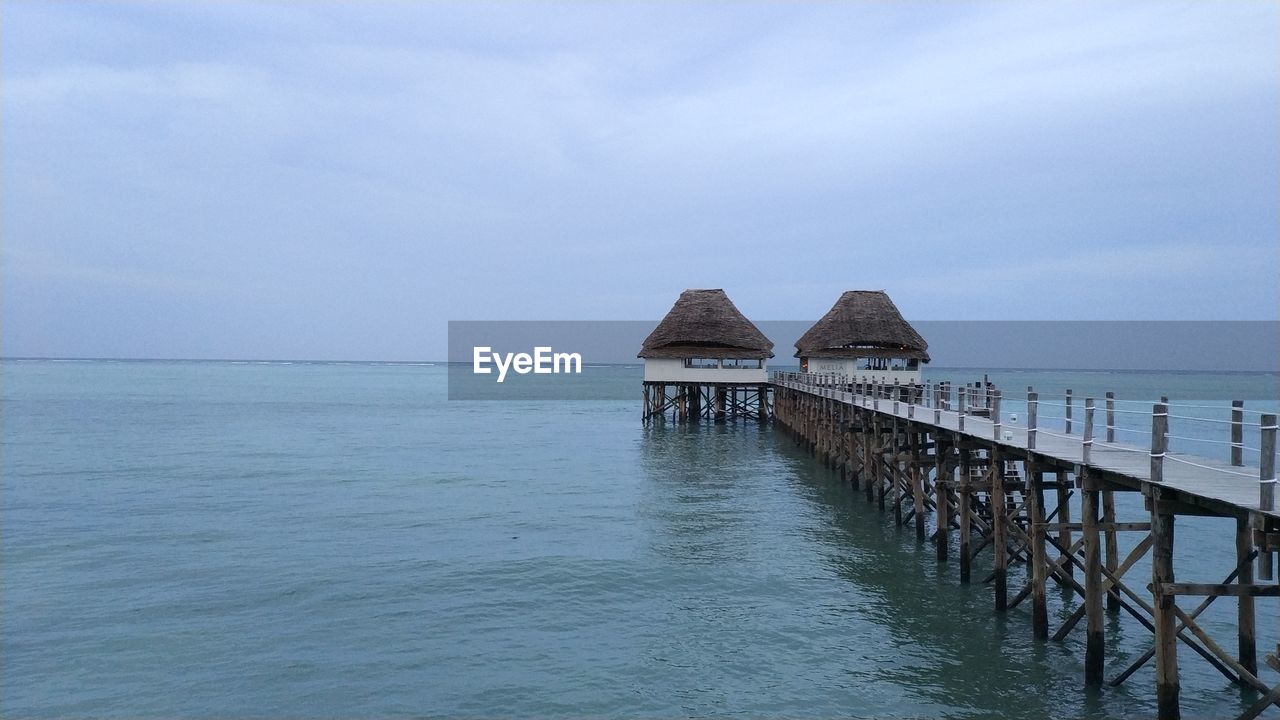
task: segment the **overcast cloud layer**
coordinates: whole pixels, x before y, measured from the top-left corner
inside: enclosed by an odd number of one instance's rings
[[[3,355],[359,359],[442,359],[450,319],[658,319],[686,287],[724,287],[749,318],[816,320],[845,288],[886,289],[911,319],[1276,319],[1280,211],[1280,4],[1266,3],[1113,3],[527,4],[190,2],[122,4],[5,1],[1,7]]]

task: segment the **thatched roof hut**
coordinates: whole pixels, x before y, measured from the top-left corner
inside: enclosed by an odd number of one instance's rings
[[[903,317],[897,307],[884,291],[846,291],[829,311],[808,330],[796,343],[795,357],[824,358],[849,357],[887,357],[913,359],[928,362],[927,343]]]
[[[773,357],[773,344],[736,307],[722,289],[690,289],[683,292],[669,312],[645,340],[639,358],[668,358],[711,357],[746,359],[765,359]]]

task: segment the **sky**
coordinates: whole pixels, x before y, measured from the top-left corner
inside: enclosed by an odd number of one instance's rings
[[[5,356],[419,360],[444,358],[449,320],[658,320],[685,287],[721,287],[753,320],[816,320],[846,289],[885,289],[911,320],[1276,320],[1280,311],[1280,3],[1135,3],[791,2],[787,3],[81,2],[1,0],[0,19],[0,354]]]

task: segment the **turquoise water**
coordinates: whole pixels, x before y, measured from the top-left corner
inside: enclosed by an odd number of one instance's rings
[[[0,710],[5,716],[120,717],[582,716],[1131,717],[1153,710],[1150,666],[1119,689],[1083,692],[1081,635],[1048,645],[1031,641],[1027,605],[996,618],[986,585],[959,586],[954,565],[936,565],[933,554],[772,428],[750,424],[645,429],[639,422],[639,370],[605,369],[609,382],[635,385],[635,400],[565,402],[448,402],[443,365],[4,361],[2,368],[2,566]],[[1139,398],[1157,384],[1173,397],[1275,399],[1275,375],[1197,376],[1108,375],[1122,397]],[[1232,525],[1215,520],[1179,519],[1179,579],[1216,581],[1229,570]],[[1186,716],[1232,716],[1249,699],[1194,655],[1182,654]],[[1132,620],[1108,626],[1108,675],[1139,653],[1151,636]],[[1226,598],[1204,617],[1223,646],[1234,646],[1234,605]],[[1064,387],[1081,380],[1061,373],[1019,373],[1001,386]],[[1276,604],[1259,603],[1262,648],[1275,644]],[[1056,624],[1072,607],[1055,595],[1050,613]],[[1140,503],[1125,497],[1121,520],[1141,515]]]

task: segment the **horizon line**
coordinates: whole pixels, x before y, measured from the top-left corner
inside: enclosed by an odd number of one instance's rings
[[[196,358],[76,356],[0,356],[0,362],[27,361],[112,362],[265,363],[433,365],[468,365],[467,361],[432,360],[428,359],[404,360],[364,359],[243,358]],[[924,368],[938,370],[966,370],[996,372],[1012,371],[1079,372],[1170,373],[1206,373],[1267,374],[1280,375],[1280,369],[1259,369],[1143,368],[1085,367],[1035,367],[948,365],[942,364]],[[632,362],[593,362],[586,366],[626,367],[643,365],[643,360],[638,358]],[[792,365],[774,365],[779,368],[799,367],[798,363]]]

